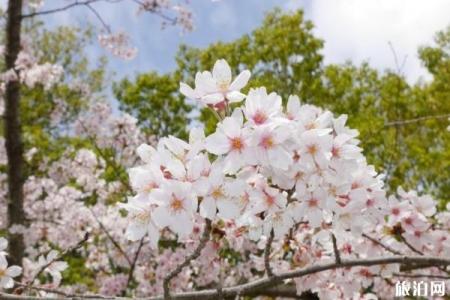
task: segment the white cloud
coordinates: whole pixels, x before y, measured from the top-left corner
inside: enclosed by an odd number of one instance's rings
[[[323,0],[301,1],[289,0],[290,9],[308,4],[306,13],[316,26],[315,33],[325,40],[324,54],[326,63],[341,63],[348,59],[358,63],[366,60],[379,69],[396,68],[393,54],[388,44],[391,42],[400,61],[407,55],[407,59],[403,71],[411,82],[422,76],[428,77],[426,70],[421,65],[417,55],[418,46],[432,42],[433,36],[437,31],[445,29],[449,24],[450,1],[446,0],[335,0]]]

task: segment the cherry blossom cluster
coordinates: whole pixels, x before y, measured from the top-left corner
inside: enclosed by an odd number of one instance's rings
[[[289,241],[292,254],[291,267],[301,267],[334,260],[333,244],[329,233],[335,234],[337,241],[337,248],[343,258],[356,258],[381,257],[391,255],[424,255],[440,257],[448,257],[450,248],[449,231],[449,204],[446,211],[436,212],[436,202],[430,196],[419,196],[414,192],[406,192],[399,188],[396,196],[390,196],[386,207],[383,211],[385,218],[364,228],[361,235],[355,235],[345,231],[337,231],[330,227],[324,227],[318,232],[305,223],[299,227],[293,239]],[[409,280],[411,275],[424,280],[428,277],[448,276],[446,268],[412,269],[403,274],[398,265],[383,265],[368,267],[355,267],[348,270],[334,270],[312,275],[295,280],[298,292],[311,291],[318,293],[320,299],[351,299],[361,297],[360,290],[371,290],[371,298],[376,299],[375,294],[382,299],[391,298],[395,293],[395,286],[392,282],[400,280]],[[447,286],[450,281],[446,280]]]
[[[136,241],[148,236],[152,248],[157,248],[160,237],[168,229],[181,241],[189,242],[198,227],[198,220],[209,219],[229,246],[241,239],[253,245],[245,260],[253,262],[244,276],[249,280],[256,275],[250,269],[265,271],[261,252],[266,241],[273,235],[275,239],[271,260],[276,273],[334,260],[333,237],[339,253],[348,258],[363,258],[393,254],[426,254],[441,257],[449,257],[449,212],[437,213],[435,200],[428,196],[418,196],[416,192],[405,192],[400,188],[397,196],[386,197],[382,178],[366,161],[356,139],[358,132],[345,126],[346,116],[335,117],[329,112],[308,104],[301,104],[297,96],[290,96],[284,108],[281,97],[262,88],[251,89],[246,96],[241,91],[250,77],[249,71],[243,71],[233,81],[230,68],[224,60],[219,60],[211,72],[197,72],[194,89],[181,82],[181,92],[212,110],[219,119],[215,133],[205,137],[202,129],[193,128],[187,142],[172,136],[161,138],[155,147],[144,144],[136,149],[143,164],[129,170],[130,180],[136,195],[121,206],[128,211],[129,224],[126,234],[130,240]],[[377,295],[393,296],[392,286],[385,280],[400,275],[400,268],[395,265],[329,271],[295,280],[298,293],[310,290],[318,293],[321,299],[373,297],[371,293],[363,295],[361,291],[369,291],[370,286]],[[423,276],[445,274],[445,270],[430,267]],[[224,245],[220,243],[216,245],[218,252]]]
[[[125,32],[115,32],[117,33],[103,34],[98,36],[98,39],[101,46],[108,50],[114,55],[121,58],[128,60],[133,59],[137,54],[137,48],[130,46],[130,42],[129,37]]]
[[[133,150],[144,141],[144,136],[136,126],[136,120],[127,114],[114,114],[110,106],[101,102],[96,102],[74,123],[71,131],[90,142],[91,149],[70,147],[57,159],[45,157],[39,165],[39,175],[29,176],[25,183],[25,213],[30,225],[7,228],[6,220],[7,194],[6,177],[3,172],[0,177],[1,182],[0,207],[0,229],[25,235],[26,257],[23,262],[23,276],[21,281],[25,284],[32,283],[34,287],[58,288],[74,292],[87,292],[86,285],[61,285],[62,272],[68,268],[68,264],[59,257],[63,250],[72,248],[89,233],[90,238],[76,252],[86,267],[95,272],[95,292],[114,291],[109,289],[112,284],[128,277],[131,259],[136,254],[137,246],[128,242],[123,235],[128,222],[121,215],[120,208],[112,204],[123,196],[126,185],[117,178],[107,179],[105,173],[108,168],[122,168],[137,161]],[[148,253],[146,258],[142,252],[142,261],[137,264],[138,268],[148,269],[145,259],[153,262],[156,258],[155,253]],[[33,148],[26,153],[27,160],[32,161],[37,154],[41,154],[39,149]],[[0,148],[0,164],[5,165],[7,161],[3,141]],[[47,295],[44,291],[34,291],[41,296]],[[41,273],[46,276],[36,276]],[[117,273],[116,269],[123,270]],[[119,245],[120,249],[113,245]]]
[[[320,228],[324,222],[333,223],[337,228],[359,233],[366,224],[383,218],[380,210],[385,204],[383,183],[371,166],[367,165],[356,140],[357,132],[345,126],[346,116],[335,118],[331,113],[310,105],[301,105],[297,97],[291,96],[288,100],[287,107],[283,109],[281,97],[274,93],[267,93],[265,88],[251,89],[247,97],[239,91],[249,79],[249,71],[244,71],[231,83],[231,70],[225,61],[221,60],[216,63],[212,72],[197,73],[195,90],[182,83],[182,92],[198,99],[216,111],[231,110],[230,104],[245,99],[243,105],[234,109],[231,115],[222,117],[215,133],[205,138],[202,130],[193,129],[188,143],[171,136],[160,140],[156,148],[145,145],[138,147],[138,153],[145,165],[130,169],[130,180],[137,194],[124,207],[130,212],[132,223],[128,232],[131,239],[140,239],[148,230],[156,245],[159,230],[168,227],[182,238],[190,234],[197,215],[215,221],[222,220],[231,221],[239,225],[241,232],[256,240],[262,235],[268,236],[273,229],[276,239],[283,237],[297,223],[308,222],[313,228]]]
[[[163,26],[172,25],[177,25],[181,27],[185,32],[193,30],[193,20],[192,13],[184,3],[188,3],[188,1],[181,1],[175,2],[171,0],[144,0],[139,3],[138,13],[147,12],[155,13],[159,15],[163,18]],[[174,17],[170,16],[174,13]]]
[[[0,75],[0,94],[3,95],[6,82],[17,80],[30,88],[33,88],[38,85],[42,85],[47,90],[60,81],[64,71],[60,65],[47,63],[39,63],[37,56],[33,54],[26,43],[23,43],[23,49],[19,54],[16,60],[14,69],[8,70],[1,74]],[[3,54],[4,48],[2,45],[0,52],[0,54]]]

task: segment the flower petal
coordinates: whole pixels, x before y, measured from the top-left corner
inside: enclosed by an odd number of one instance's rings
[[[211,220],[215,217],[216,213],[216,205],[214,199],[211,197],[207,197],[203,199],[200,204],[200,215],[205,218],[207,218]]]
[[[198,94],[195,90],[194,90],[188,85],[182,82],[180,84],[180,93],[187,97],[191,99],[197,99],[199,95]]]
[[[220,132],[216,132],[205,139],[205,147],[207,151],[213,154],[217,155],[221,155],[226,153],[229,151],[230,145],[228,141],[228,139],[224,134]]]
[[[228,92],[226,95],[227,100],[231,103],[235,103],[240,102],[246,97],[245,94],[241,93],[237,91],[230,91],[232,92]]]
[[[228,86],[231,82],[231,76],[232,78],[230,66],[228,64],[225,59],[221,59],[217,61],[216,62],[213,68],[213,72],[212,73],[214,78],[218,84],[228,84]]]
[[[237,91],[241,89],[246,85],[247,85],[249,79],[251,75],[250,71],[249,70],[245,70],[239,74],[231,84],[229,89],[232,90]]]

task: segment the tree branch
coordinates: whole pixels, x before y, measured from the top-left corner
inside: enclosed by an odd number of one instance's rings
[[[402,242],[412,251],[419,255],[424,255],[424,253],[418,250],[414,247],[401,235],[400,235]]]
[[[202,250],[206,245],[209,240],[210,236],[211,228],[211,221],[205,218],[205,224],[203,233],[199,243],[194,252],[190,255],[179,265],[165,277],[163,282],[164,294],[164,300],[168,300],[172,298],[170,294],[170,281],[175,277],[182,271],[184,267],[188,266],[192,260],[194,260],[200,256]],[[217,290],[213,290],[215,291],[217,297]]]
[[[390,257],[385,257],[362,259],[343,259],[340,264],[336,264],[336,262],[319,264],[308,267],[277,274],[277,276],[271,277],[267,277],[243,284],[230,287],[226,287],[222,289],[222,295],[226,298],[233,297],[237,295],[243,296],[250,295],[257,293],[263,294],[265,291],[270,290],[279,285],[285,283],[285,280],[297,278],[322,272],[336,269],[363,266],[368,266],[392,264],[399,264],[403,266],[411,266],[418,265],[431,267],[442,266],[450,266],[450,259],[437,257],[413,256],[394,256]],[[200,291],[184,292],[170,296],[171,299],[180,300],[196,300],[217,299],[218,293],[217,289],[209,289]],[[7,300],[49,300],[54,298],[39,298],[27,296],[23,296],[0,293],[0,296]],[[138,298],[141,300],[163,300],[167,299],[165,295],[156,297]],[[132,298],[110,297],[106,297],[102,299],[122,300],[128,300]],[[74,298],[66,298],[68,297],[59,299],[67,300]],[[83,300],[83,296],[77,298]],[[87,299],[91,296],[86,296],[85,299]],[[97,298],[102,300],[101,296]]]
[[[270,261],[271,247],[274,237],[274,232],[272,228],[266,242],[266,245],[264,251],[264,262],[266,273],[268,277],[273,277],[274,275],[273,270],[270,264]]]
[[[131,260],[126,253],[122,248],[118,242],[113,238],[107,229],[104,225],[98,218],[91,208],[89,208],[89,209],[97,222],[102,230],[106,235],[108,238],[126,260],[130,267],[132,266],[132,262]]]
[[[61,12],[65,11],[77,6],[82,6],[96,2],[101,1],[99,0],[90,0],[80,1],[76,0],[76,1],[70,4],[57,8],[43,11],[39,11],[28,14],[21,15],[22,19],[27,18],[31,18],[37,16],[44,15]]]
[[[81,299],[111,299],[111,297],[101,295],[97,295],[93,294],[94,295],[85,294],[87,295],[76,294],[72,294],[61,291],[61,290],[43,287],[30,286],[26,284],[24,284],[20,282],[15,282],[16,285],[25,288],[37,291],[59,295],[64,297],[67,299],[74,299],[72,298]],[[22,297],[18,299],[36,299],[44,300],[47,298],[43,297],[38,297],[22,296]],[[7,294],[3,294],[0,292],[1,299],[16,299],[18,298],[8,298],[8,296],[14,296],[16,295]],[[51,298],[54,299],[56,298]],[[60,299],[62,298],[57,298]]]
[[[80,240],[77,244],[73,246],[68,248],[62,252],[56,257],[52,260],[48,262],[39,269],[38,271],[32,278],[29,282],[28,287],[38,278],[40,274],[41,274],[52,264],[57,261],[62,259],[65,255],[79,248],[88,240],[90,234],[86,233],[85,234],[82,240]]]
[[[402,253],[384,244],[376,239],[372,237],[367,235],[368,234],[363,233],[362,236],[373,242],[375,244],[380,246],[386,250],[396,255],[402,255]]]
[[[144,239],[143,237],[140,241],[140,243],[137,250],[136,251],[135,255],[129,270],[127,282],[127,288],[129,288],[134,275],[134,271],[137,261],[139,257],[140,252],[144,243]]]

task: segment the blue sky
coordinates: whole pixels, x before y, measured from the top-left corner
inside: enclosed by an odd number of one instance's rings
[[[136,9],[131,0],[124,0],[118,4],[99,3],[94,5],[113,30],[123,30],[129,33],[133,43],[139,50],[139,54],[134,60],[126,61],[110,56],[110,67],[116,74],[116,79],[142,72],[153,70],[164,72],[172,70],[175,65],[174,56],[180,43],[201,47],[217,41],[230,41],[250,32],[261,24],[265,13],[277,6],[287,11],[302,8],[308,18],[316,25],[315,32],[317,36],[325,40],[324,54],[326,63],[342,63],[348,60],[358,63],[367,60],[377,69],[395,68],[394,57],[388,43],[391,42],[400,61],[407,57],[403,71],[411,82],[421,78],[429,78],[417,58],[417,46],[431,42],[435,32],[443,29],[450,24],[448,13],[450,9],[450,1],[446,0],[271,0],[190,0],[191,8],[194,14],[195,30],[183,35],[178,27],[171,27],[161,30],[161,19],[151,14],[136,14]],[[56,14],[46,17],[46,21],[52,26],[60,24],[73,25],[83,24],[87,21],[101,27],[94,15],[83,6],[66,12]],[[46,0],[44,9],[62,6],[70,2],[69,0]],[[90,56],[94,59],[105,51],[96,45],[88,50]]]
[[[220,41],[230,41],[250,32],[261,23],[266,12],[283,3],[283,1],[275,0],[223,0],[219,1],[203,0],[191,0],[189,7],[193,11],[195,28],[192,32],[182,33],[180,27],[172,26],[161,30],[161,17],[146,13],[137,15],[135,5],[130,5],[130,1],[126,0],[122,3],[114,4],[101,3],[93,5],[102,15],[103,19],[110,25],[113,31],[124,30],[130,34],[133,45],[137,47],[139,51],[137,57],[130,61],[123,61],[110,55],[111,68],[117,73],[117,77],[130,76],[137,72],[145,72],[151,70],[166,72],[172,70],[175,66],[175,55],[179,45],[183,43],[194,46],[203,47],[213,42]],[[86,20],[97,25],[100,30],[101,26],[95,16],[83,7],[75,9],[71,12],[65,12],[52,15],[49,20],[52,25],[61,24],[84,24]],[[45,9],[57,7],[61,5],[59,0],[47,0]],[[103,52],[97,47],[90,49],[92,57]]]

